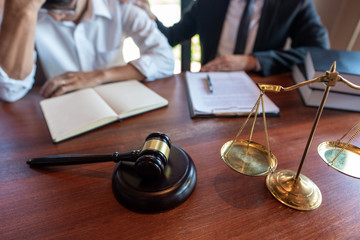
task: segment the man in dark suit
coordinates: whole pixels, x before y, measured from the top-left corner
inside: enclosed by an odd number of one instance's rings
[[[252,40],[253,47],[250,53],[236,52],[236,45],[234,52],[224,55],[219,54],[218,50],[223,29],[232,1],[241,1],[246,2],[246,0],[197,0],[185,13],[180,21],[169,28],[164,26],[149,9],[148,0],[136,0],[135,4],[146,10],[151,18],[155,20],[160,30],[168,39],[170,45],[174,46],[192,38],[196,34],[200,35],[202,71],[235,71],[239,70],[254,71],[264,76],[291,71],[294,64],[301,63],[305,57],[307,47],[312,47],[329,48],[329,42],[327,32],[323,26],[317,14],[312,0],[254,0],[260,1],[261,7],[258,20],[251,20],[256,22],[257,26],[256,38]],[[290,49],[285,50],[284,47],[288,38],[292,39]]]

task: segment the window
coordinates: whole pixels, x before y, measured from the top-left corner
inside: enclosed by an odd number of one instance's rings
[[[149,0],[152,11],[165,26],[170,26],[179,21],[181,17],[181,9],[180,0]],[[190,69],[195,72],[200,70],[200,50],[199,37],[194,35],[191,42],[191,62]],[[130,61],[139,57],[140,53],[137,47],[134,43],[131,38],[127,38],[124,43],[124,50],[123,54],[126,61]],[[174,73],[181,73],[181,47],[182,46],[178,45],[173,48],[175,60],[175,66]]]

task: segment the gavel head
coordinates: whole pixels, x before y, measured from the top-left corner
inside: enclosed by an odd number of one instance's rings
[[[145,177],[161,177],[164,173],[165,167],[168,162],[169,156],[170,154],[171,142],[168,136],[163,133],[159,132],[155,132],[150,134],[147,138],[141,150],[135,163],[135,167],[137,172],[141,175]]]

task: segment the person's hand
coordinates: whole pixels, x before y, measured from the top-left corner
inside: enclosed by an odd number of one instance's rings
[[[53,97],[61,95],[65,93],[84,88],[91,87],[101,84],[102,71],[96,71],[92,72],[69,72],[47,80],[41,89],[40,92],[41,95],[47,98],[49,97]]]
[[[202,67],[200,71],[203,72],[226,71],[248,71],[255,70],[256,68],[256,59],[254,56],[242,55],[229,55],[225,56],[219,57],[209,62],[203,66]]]
[[[124,3],[133,2],[133,4],[143,9],[148,15],[152,20],[156,20],[156,17],[152,12],[150,8],[150,5],[148,0],[120,0],[121,3]]]

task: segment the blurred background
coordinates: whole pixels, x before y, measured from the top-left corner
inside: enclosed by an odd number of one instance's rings
[[[354,51],[360,51],[360,0],[314,0],[316,8],[324,25],[329,32],[330,43],[332,49],[336,49]],[[161,21],[167,26],[171,26],[179,20],[181,15],[181,0],[149,0],[151,5],[151,9],[159,19]],[[191,41],[191,57],[190,70],[195,72],[199,70],[201,66],[200,61],[200,49],[198,36],[195,36]],[[124,55],[126,55],[128,60],[138,57],[138,51],[129,38],[127,41],[127,47],[124,48]],[[181,47],[177,45],[174,49],[174,54],[176,58],[175,74],[181,72]]]
[[[336,49],[356,51],[360,51],[360,0],[314,0],[316,8],[325,27],[328,29],[331,47],[332,49]],[[155,14],[166,26],[170,26],[178,21],[181,16],[181,2],[186,3],[186,4],[192,1],[190,0],[150,0],[151,8]],[[195,72],[200,70],[200,49],[198,36],[194,36],[191,42],[191,47],[190,70]],[[129,61],[139,57],[139,50],[130,38],[125,41],[124,52],[125,60]],[[177,46],[173,48],[176,60],[175,73],[179,73],[181,70],[181,46]],[[0,0],[0,17],[2,14],[4,0]]]

